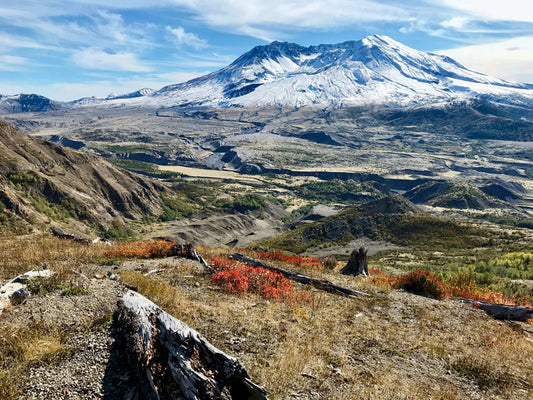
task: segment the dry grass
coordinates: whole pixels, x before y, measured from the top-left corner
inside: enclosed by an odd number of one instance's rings
[[[318,277],[371,293],[369,298],[346,298],[308,289],[314,299],[308,304],[288,304],[281,301],[268,301],[255,294],[232,295],[214,287],[204,269],[194,262],[176,259],[159,262],[166,271],[147,277],[124,268],[145,270],[152,268],[152,264],[145,260],[124,262],[121,278],[168,312],[196,329],[217,347],[240,359],[254,380],[267,388],[271,399],[460,399],[473,398],[496,399],[521,399],[533,396],[533,372],[530,367],[533,356],[533,341],[530,334],[515,325],[493,320],[481,311],[450,300],[438,301],[397,291],[363,279],[342,276],[336,271],[320,270],[312,272]],[[33,362],[50,362],[66,352],[63,336],[51,327],[25,330],[7,323],[0,331],[0,399],[17,399],[16,380],[24,375],[24,369]],[[21,272],[44,262],[54,263],[58,278],[75,284],[75,277],[60,269],[67,263],[78,263],[81,269],[85,261],[97,258],[105,251],[44,236],[0,244],[9,256],[2,260],[2,266],[22,264]],[[229,251],[202,248],[203,257],[226,255]],[[33,248],[28,256],[21,253],[25,245]]]
[[[46,325],[42,323],[35,323],[28,327],[23,327],[12,324],[6,324],[0,327],[0,398],[4,400],[19,399],[24,387],[25,370],[31,365],[42,364],[54,364],[71,354],[73,350],[66,345],[66,333],[57,327]]]
[[[239,358],[254,379],[268,389],[272,399],[308,398],[335,399],[359,398],[364,399],[461,399],[475,397],[474,392],[486,399],[521,399],[533,394],[533,379],[530,364],[533,354],[533,343],[526,332],[512,329],[508,324],[492,320],[483,313],[449,300],[437,301],[396,291],[385,294],[376,293],[372,283],[359,282],[357,286],[375,294],[370,298],[349,299],[314,291],[314,301],[308,305],[296,305],[267,301],[255,295],[234,296],[211,288],[207,276],[195,276],[194,281],[184,284],[184,277],[191,272],[175,269],[168,275],[163,274],[151,279],[135,273],[122,274],[123,279],[175,316],[199,331],[218,347]],[[350,278],[334,276],[335,280],[350,286]],[[171,275],[174,285],[167,283]]]
[[[62,240],[46,234],[39,234],[20,237],[0,237],[0,281],[12,278],[33,268],[39,268],[45,263],[52,267],[59,266],[66,263],[73,263],[80,264],[101,257],[108,246],[100,244],[94,244],[88,245],[66,240]]]

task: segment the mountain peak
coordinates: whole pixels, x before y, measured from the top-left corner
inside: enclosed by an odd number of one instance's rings
[[[368,45],[385,45],[383,44],[389,45],[406,47],[406,46],[385,35],[379,35],[375,34],[377,35],[371,35],[367,36],[361,40],[362,43]]]
[[[148,96],[133,97],[127,100],[135,104],[148,104],[158,106],[172,106],[179,105],[216,107],[241,106],[287,106],[326,105],[331,106],[377,104],[389,106],[408,106],[474,98],[490,98],[494,101],[529,106],[533,104],[533,85],[513,83],[490,77],[467,69],[450,58],[413,49],[385,35],[370,35],[358,41],[349,41],[337,44],[327,44],[305,47],[295,43],[275,41],[266,45],[256,46],[222,69],[182,84],[168,86]]]

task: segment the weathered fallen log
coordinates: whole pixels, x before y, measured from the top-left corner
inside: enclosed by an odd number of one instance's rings
[[[205,399],[238,400],[267,400],[266,391],[251,381],[247,372],[237,359],[227,355],[213,346],[197,332],[181,321],[169,315],[143,296],[133,291],[128,291],[120,302],[115,317],[114,327],[117,339],[116,346],[118,353],[125,357],[132,385],[131,391],[125,395],[124,399],[173,399],[200,400]]]
[[[461,299],[462,302],[470,304],[484,311],[495,319],[506,320],[529,321],[527,320],[533,319],[533,308],[523,306],[507,305],[501,304],[497,304],[481,301],[466,299]]]
[[[206,269],[209,273],[213,273],[213,269],[206,261],[196,250],[190,243],[185,245],[181,244],[176,244],[172,249],[172,255],[175,256],[182,257],[197,261],[201,263]]]
[[[0,288],[0,315],[3,311],[3,310],[11,304],[15,305],[23,302],[30,294],[27,288],[28,280],[36,278],[48,278],[54,273],[50,270],[46,269],[41,271],[35,271],[33,270],[18,276]]]
[[[70,234],[64,232],[60,230],[53,227],[50,227],[50,232],[55,236],[59,238],[64,239],[72,240],[76,242],[88,244],[92,242],[89,239],[80,237]]]
[[[265,268],[275,272],[278,272],[282,274],[288,279],[304,284],[312,285],[314,287],[328,292],[346,296],[355,296],[357,295],[370,296],[369,294],[333,284],[332,282],[326,280],[316,279],[309,276],[297,273],[280,268],[268,265],[258,260],[246,256],[240,253],[231,253],[231,258],[248,264],[253,266]]]

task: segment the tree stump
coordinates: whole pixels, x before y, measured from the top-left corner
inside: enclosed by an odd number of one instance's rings
[[[359,250],[355,250],[352,252],[349,260],[345,267],[340,272],[345,275],[352,275],[356,276],[361,274],[369,277],[368,268],[368,258],[367,254],[368,250],[363,247],[362,246]]]

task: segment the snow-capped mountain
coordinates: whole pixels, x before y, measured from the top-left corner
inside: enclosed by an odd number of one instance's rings
[[[244,54],[228,66],[220,70],[184,83],[168,86],[146,96],[129,100],[132,104],[158,106],[190,105],[203,106],[301,106],[319,104],[339,105],[362,104],[379,104],[407,106],[445,100],[481,97],[501,103],[533,105],[533,85],[506,81],[469,70],[449,57],[419,51],[408,47],[388,37],[375,35],[367,37],[359,41],[350,41],[339,44],[304,47],[296,44],[275,42],[265,46],[259,46]],[[119,102],[124,105],[124,97]]]
[[[130,93],[120,95],[116,94],[111,94],[106,97],[85,97],[71,102],[71,104],[76,105],[95,105],[105,103],[111,100],[120,100],[136,98],[147,96],[155,92],[155,90],[148,88],[144,88]]]
[[[193,106],[217,107],[244,106],[294,106],[298,107],[310,105],[331,106],[362,105],[409,106],[435,104],[455,100],[464,100],[479,98],[502,104],[523,105],[533,109],[533,84],[529,84],[506,81],[469,70],[449,57],[420,51],[408,47],[386,36],[374,35],[358,41],[350,41],[338,44],[304,47],[297,44],[276,42],[263,46],[257,46],[223,69],[183,83],[167,86],[157,91],[145,89],[122,95],[110,95],[106,97],[87,97],[67,103],[54,102],[42,96],[34,95],[0,96],[0,113],[28,111],[45,111],[51,109],[77,107],[120,107],[127,106],[150,107]]]
[[[40,95],[34,94],[18,94],[16,95],[0,95],[0,113],[38,112],[61,109],[62,104]]]

